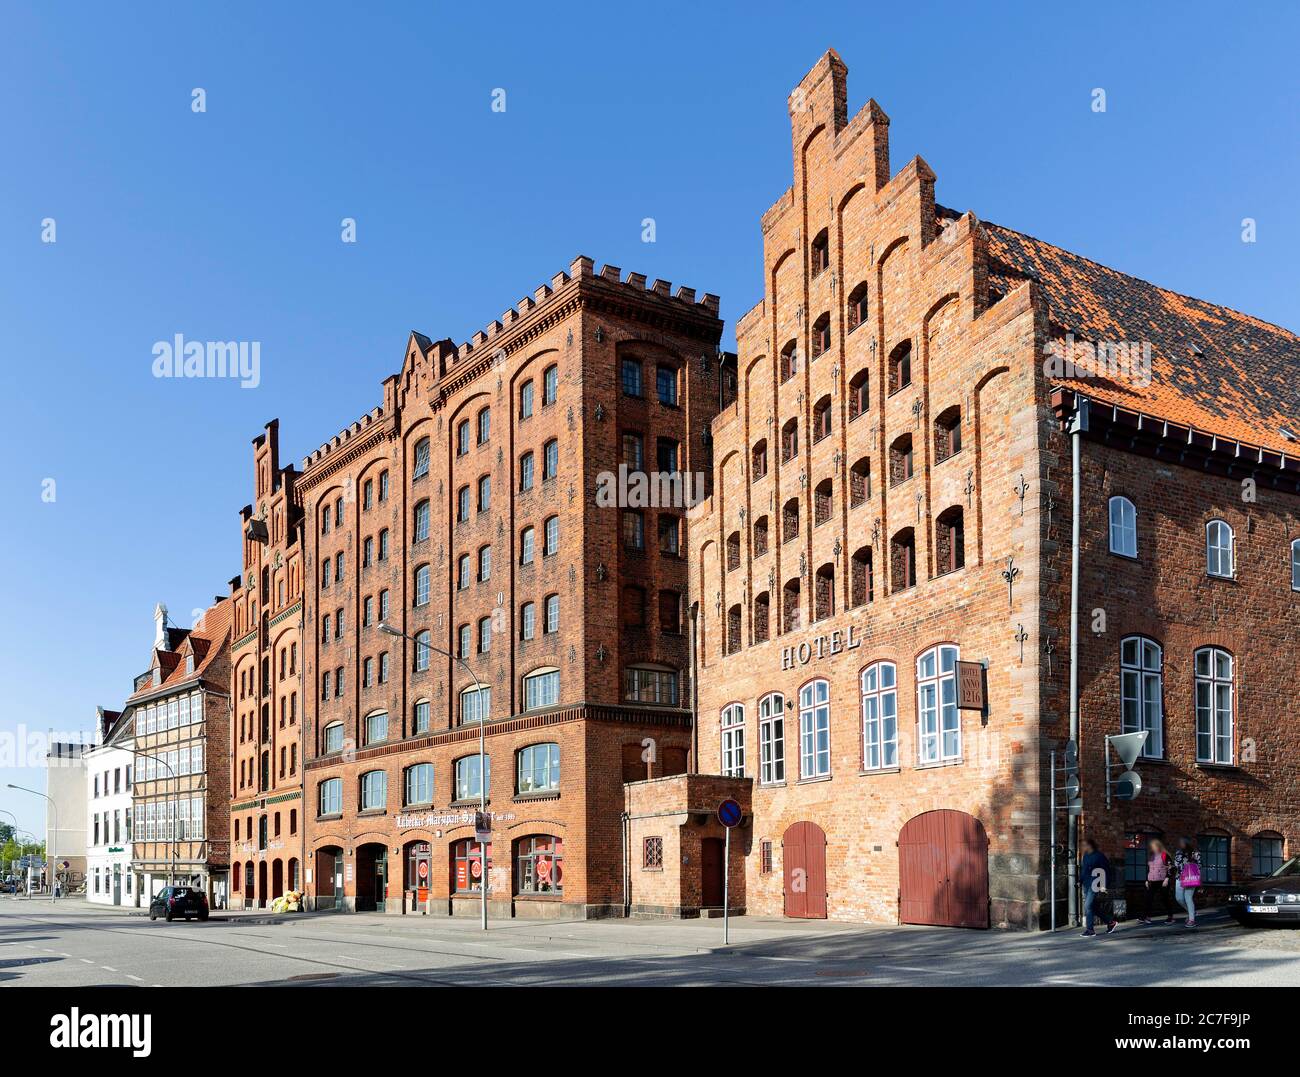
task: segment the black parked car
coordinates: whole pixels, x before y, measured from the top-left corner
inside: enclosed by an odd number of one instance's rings
[[[162,916],[169,922],[178,917],[182,917],[187,921],[192,917],[196,917],[201,921],[207,921],[209,914],[208,902],[204,893],[186,886],[166,886],[152,900],[149,911],[150,920],[156,920],[158,916]]]
[[[1247,892],[1234,894],[1229,897],[1228,909],[1237,921],[1244,925],[1259,925],[1265,923],[1300,923],[1300,855],[1287,861],[1270,876],[1251,881]]]

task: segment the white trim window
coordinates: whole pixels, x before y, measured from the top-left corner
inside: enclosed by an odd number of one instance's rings
[[[388,739],[388,715],[386,711],[378,711],[365,716],[365,743],[368,745],[382,743]]]
[[[935,763],[961,760],[961,727],[956,695],[956,663],[958,659],[958,647],[951,645],[939,645],[928,650],[917,659],[918,750],[920,763]]]
[[[1233,658],[1227,651],[1214,647],[1204,647],[1195,652],[1196,749],[1198,762],[1230,765],[1234,763],[1233,678]]]
[[[1144,758],[1163,758],[1163,671],[1162,648],[1152,640],[1137,636],[1131,636],[1121,640],[1121,675],[1122,733],[1145,731],[1149,733],[1142,752]]]
[[[414,637],[414,672],[428,671],[430,665],[431,643],[429,630],[422,630]]]
[[[785,700],[781,693],[770,693],[762,698],[759,703],[760,783],[771,784],[785,782],[784,738],[784,722]]]
[[[531,745],[520,750],[517,756],[517,793],[521,794],[559,791],[560,781],[560,747],[558,743],[551,742]]]
[[[745,716],[743,704],[735,703],[723,708],[721,715],[721,771],[724,776],[745,777]]]
[[[1293,591],[1300,591],[1300,539],[1294,539],[1290,545],[1291,585]]]
[[[1127,497],[1114,496],[1109,499],[1109,546],[1110,552],[1128,557],[1137,558],[1136,510],[1135,506]]]
[[[1206,541],[1207,573],[1212,576],[1227,578],[1233,578],[1235,574],[1234,532],[1230,525],[1223,520],[1215,519],[1206,524]]]
[[[432,804],[434,788],[434,768],[432,763],[417,763],[406,768],[404,772],[404,804],[409,805]]]
[[[829,682],[823,679],[817,679],[800,688],[800,779],[820,777],[830,775],[829,731],[830,727]]]
[[[323,731],[322,753],[327,754],[342,750],[344,745],[344,725],[340,722],[335,722],[326,726]],[[150,762],[146,759],[146,765]]]
[[[556,668],[548,668],[535,671],[524,677],[523,682],[525,711],[558,704],[560,693],[560,671]]]
[[[342,814],[342,778],[330,778],[319,783],[319,815],[324,816]],[[150,819],[147,823],[147,829],[152,833],[154,829],[154,820]],[[152,809],[155,805],[148,805]]]
[[[863,737],[863,768],[868,770],[894,767],[898,765],[898,737],[896,667],[892,662],[878,662],[865,669],[861,677]]]
[[[491,703],[491,685],[483,685],[477,688],[472,686],[465,689],[461,692],[461,718],[462,724],[469,724],[489,720]]]
[[[476,754],[459,758],[454,764],[455,782],[454,794],[457,801],[463,801],[480,798],[480,756]],[[489,756],[483,756],[482,760],[486,771],[486,787],[490,789],[491,760]]]
[[[359,809],[363,811],[384,809],[387,805],[386,797],[387,793],[386,785],[387,773],[382,770],[374,770],[361,775]]]

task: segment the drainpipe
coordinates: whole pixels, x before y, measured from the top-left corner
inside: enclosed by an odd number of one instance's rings
[[[1088,402],[1076,395],[1074,409],[1069,419],[1067,428],[1071,436],[1072,488],[1070,622],[1069,715],[1069,737],[1078,746],[1079,726],[1078,660],[1080,529],[1081,433],[1088,427]],[[1068,843],[1067,847],[1068,913],[1071,922],[1078,924],[1078,816],[1067,814]]]
[[[630,916],[630,886],[629,835],[629,814],[625,809],[621,814],[621,834],[623,877],[623,914],[625,919]]]
[[[699,773],[698,712],[698,603],[691,605],[690,614],[691,621],[690,644],[691,686],[691,738],[692,748],[690,773]]]

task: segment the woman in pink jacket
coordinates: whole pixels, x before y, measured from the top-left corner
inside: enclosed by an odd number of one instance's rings
[[[1157,894],[1166,914],[1165,924],[1173,924],[1173,910],[1170,894],[1173,881],[1172,876],[1173,861],[1160,840],[1153,838],[1148,844],[1147,874],[1144,910],[1139,923],[1152,924],[1151,915]]]

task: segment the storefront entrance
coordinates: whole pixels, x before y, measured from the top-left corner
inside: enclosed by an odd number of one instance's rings
[[[404,911],[415,912],[424,909],[428,900],[432,866],[431,861],[431,847],[429,842],[417,841],[408,843],[406,847],[405,896]]]
[[[388,877],[387,846],[376,843],[369,843],[356,848],[356,908],[357,912],[370,911],[384,912]]]
[[[988,840],[980,820],[963,812],[952,810],[936,810],[914,817],[905,824],[899,836],[899,918],[901,923],[976,928],[989,928]]]
[[[121,905],[122,891],[122,870],[120,865],[115,865],[113,869],[112,894],[112,901],[115,906]]]
[[[315,907],[320,910],[341,910],[344,906],[344,863],[343,850],[336,846],[328,846],[317,850],[314,856],[316,897]]]

